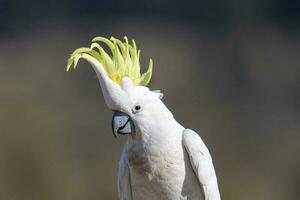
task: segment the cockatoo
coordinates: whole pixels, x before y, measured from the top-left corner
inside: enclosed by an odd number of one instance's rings
[[[83,59],[89,62],[96,73],[99,80],[106,105],[114,112],[112,120],[112,131],[115,136],[120,135],[129,135],[119,162],[118,189],[119,199],[124,200],[179,200],[183,199],[192,200],[220,200],[220,195],[216,175],[211,157],[208,149],[200,137],[195,131],[185,128],[175,120],[172,114],[165,105],[162,100],[163,94],[159,91],[152,91],[146,86],[150,81],[152,74],[152,62],[151,58],[148,69],[144,74],[140,75],[140,61],[139,63],[140,52],[137,48],[135,41],[129,42],[126,36],[123,41],[112,37],[109,39],[102,37],[97,37],[92,40],[90,48],[80,48],[74,51],[68,61],[67,68],[67,72],[72,66],[76,67],[78,60]],[[100,44],[106,44],[111,53],[107,53]]]

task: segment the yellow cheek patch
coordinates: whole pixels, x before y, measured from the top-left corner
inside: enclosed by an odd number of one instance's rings
[[[82,56],[85,54],[89,55],[98,61],[102,65],[108,76],[108,77],[119,85],[123,77],[129,77],[135,86],[146,86],[150,81],[152,74],[153,63],[151,58],[149,63],[148,70],[141,75],[140,70],[140,64],[139,60],[140,54],[140,50],[138,50],[136,44],[134,40],[132,40],[131,45],[128,41],[127,37],[124,37],[124,42],[112,37],[109,39],[102,37],[95,37],[92,41],[90,48],[85,47],[79,48],[73,52],[68,60],[67,65],[67,70],[68,72],[72,65],[76,68],[78,61],[82,58],[88,60],[88,58]],[[107,45],[111,52],[111,56],[106,52],[100,44],[101,42]]]

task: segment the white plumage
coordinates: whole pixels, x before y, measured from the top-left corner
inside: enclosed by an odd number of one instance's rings
[[[89,49],[84,48],[78,50],[73,53],[70,59],[70,65],[75,62],[74,67],[80,57],[91,63],[99,79],[105,101],[107,105],[111,110],[118,111],[119,115],[115,119],[120,119],[120,121],[113,121],[113,131],[115,135],[120,134],[128,134],[128,139],[124,148],[119,164],[118,189],[120,200],[179,200],[183,199],[190,200],[220,200],[220,196],[215,172],[211,156],[207,148],[197,133],[189,129],[186,129],[175,120],[172,114],[167,108],[161,100],[162,94],[156,91],[150,91],[148,87],[133,85],[131,79],[125,76],[121,80],[120,84],[115,82],[107,74],[107,72],[101,62],[104,57],[97,60],[94,55],[98,56],[93,52],[91,53]],[[118,51],[117,43],[113,44],[104,38],[100,39],[110,45],[113,51]],[[128,52],[124,51],[125,60],[129,61]],[[116,59],[122,60],[120,54],[115,54]],[[130,50],[135,49],[135,45],[128,47]],[[121,49],[126,48],[118,43]],[[142,76],[146,81],[148,76]],[[132,58],[139,58],[131,54]],[[128,45],[128,41],[122,45]],[[110,62],[113,64],[121,62]],[[115,41],[113,37],[111,40]],[[152,69],[150,66],[150,73]]]
[[[119,164],[119,172],[118,185],[120,199],[125,200],[137,199],[150,200],[180,199],[197,200],[219,200],[220,198],[215,171],[209,151],[197,133],[189,129],[185,129],[174,119],[172,115],[163,113],[167,111],[162,102],[154,100],[150,103],[146,102],[144,105],[143,115],[133,117],[134,122],[138,125],[138,130],[134,137],[129,136],[121,157]]]

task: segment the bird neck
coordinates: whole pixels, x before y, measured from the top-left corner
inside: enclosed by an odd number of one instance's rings
[[[147,144],[152,143],[158,143],[162,145],[164,145],[170,141],[174,141],[176,139],[180,139],[181,141],[182,132],[184,128],[176,121],[170,111],[169,111],[159,116],[153,117],[145,124],[143,124],[137,128],[136,132],[129,137],[129,139],[133,142],[138,142]]]

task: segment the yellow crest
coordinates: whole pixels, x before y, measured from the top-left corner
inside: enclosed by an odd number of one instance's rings
[[[127,37],[124,37],[124,42],[112,37],[109,39],[102,37],[97,37],[92,40],[90,48],[85,47],[79,48],[73,52],[68,60],[67,65],[67,72],[73,64],[75,70],[78,60],[82,58],[88,60],[88,58],[82,56],[86,54],[96,59],[103,67],[107,74],[110,79],[119,84],[123,77],[129,77],[135,86],[139,85],[144,86],[148,84],[151,78],[152,74],[152,70],[153,64],[152,59],[150,59],[148,70],[143,74],[141,76],[140,69],[140,64],[139,60],[140,52],[137,48],[135,41],[133,39],[131,45],[128,41]],[[99,42],[106,44],[109,48],[111,52],[111,56],[102,48]]]

